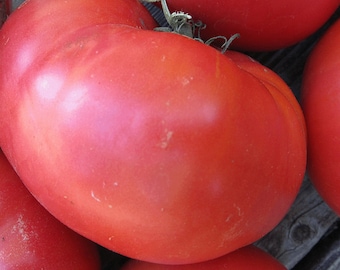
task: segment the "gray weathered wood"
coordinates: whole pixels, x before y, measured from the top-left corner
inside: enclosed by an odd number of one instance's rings
[[[296,267],[293,268],[293,270],[326,270],[324,269],[332,270],[336,270],[340,269],[340,219],[338,221],[334,227],[330,231],[312,250],[305,258],[298,263]]]
[[[321,238],[325,233],[334,223],[338,218],[335,214],[324,202],[320,197],[311,184],[307,176],[306,176],[300,191],[291,209],[282,222],[272,231],[255,244],[270,253],[285,265],[289,269],[295,266],[313,247]]]

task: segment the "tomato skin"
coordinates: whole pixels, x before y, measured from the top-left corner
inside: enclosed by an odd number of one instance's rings
[[[80,28],[92,25],[111,23],[122,24],[142,28],[152,29],[156,26],[155,22],[150,16],[146,9],[140,4],[138,0],[117,0],[113,1],[99,0],[81,0],[65,1],[59,0],[53,1],[35,0],[25,2],[11,14],[1,30],[1,37],[2,41],[8,47],[14,47],[16,50],[8,50],[7,53],[2,55],[2,60],[12,64],[13,70],[9,71],[6,80],[15,84],[22,75],[39,56],[43,51],[53,50],[55,45],[67,35]],[[50,19],[53,13],[54,18]],[[15,34],[12,33],[15,28]],[[11,74],[17,74],[13,77]]]
[[[2,152],[0,152],[0,179],[1,183],[0,198],[0,211],[1,215],[0,226],[0,268],[8,270],[13,269],[17,270],[26,269],[86,269],[92,270],[96,269],[100,269],[100,263],[98,251],[96,245],[72,231],[57,220],[46,211],[34,198],[25,187],[6,159]]]
[[[217,51],[193,40],[169,33],[159,33],[112,25],[101,25],[79,31],[65,40],[66,46],[34,64],[27,72],[20,88],[15,91],[1,90],[1,112],[6,132],[1,134],[1,145],[27,186],[44,206],[67,225],[104,246],[131,257],[157,262],[176,263],[190,263],[217,257],[256,240],[273,228],[287,212],[300,186],[305,167],[305,136],[303,123],[294,115],[299,107],[292,94],[284,108],[293,116],[287,119],[268,91],[255,77],[243,71],[230,59]],[[179,57],[178,52],[184,48],[191,48]],[[22,97],[16,103],[12,102],[18,94]],[[279,78],[272,73],[273,80],[280,82]],[[285,138],[277,141],[272,138]]]
[[[228,38],[234,34],[239,33],[241,37],[232,43],[232,47],[235,49],[251,51],[266,51],[280,49],[294,44],[302,40],[313,33],[322,26],[335,11],[339,7],[340,1],[336,0],[311,1],[307,0],[285,0],[281,1],[273,0],[217,0],[213,1],[199,0],[167,0],[169,6],[171,11],[182,10],[192,15],[194,20],[202,20],[208,27],[201,32],[203,38],[206,39],[216,36],[223,35]]]
[[[40,52],[28,69],[15,73],[15,62],[1,61],[8,55],[15,55],[16,46],[7,46],[7,42],[0,43],[0,129],[0,144],[9,160],[31,192],[53,215],[76,231],[103,246],[130,257],[153,262],[174,264],[199,262],[216,258],[259,239],[277,225],[289,209],[297,193],[304,175],[306,156],[305,128],[301,109],[290,90],[277,75],[245,56],[231,52],[224,55],[214,49],[194,40],[175,34],[142,30],[135,27],[110,24],[101,24],[79,28],[60,37],[52,49]],[[5,80],[14,74],[20,74],[15,81]],[[11,28],[9,19],[6,27]]]
[[[254,246],[246,246],[226,255],[221,257],[214,260],[204,262],[196,264],[182,265],[162,265],[154,264],[146,262],[134,260],[129,261],[126,265],[123,266],[121,270],[203,270],[218,269],[241,270],[285,270],[286,268],[279,262],[269,254]]]
[[[340,156],[340,145],[339,141],[340,125],[338,120],[340,112],[340,104],[339,100],[340,92],[340,50],[338,43],[340,40],[340,20],[338,20],[327,32],[321,39],[312,52],[305,69],[302,91],[302,103],[308,130],[308,170],[311,180],[319,193],[330,207],[340,216],[340,200],[339,196],[340,188],[340,172],[339,168]]]

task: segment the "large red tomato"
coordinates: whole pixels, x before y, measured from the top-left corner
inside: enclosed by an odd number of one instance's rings
[[[229,52],[225,55],[206,45],[177,34],[148,31],[126,25],[106,23],[77,28],[77,14],[71,15],[73,31],[57,37],[53,45],[40,46],[40,53],[18,72],[15,67],[20,63],[18,54],[37,40],[40,45],[44,36],[28,33],[26,39],[20,40],[11,37],[21,32],[20,12],[35,13],[30,7],[31,0],[8,19],[1,32],[0,61],[0,142],[7,156],[27,186],[40,202],[60,220],[81,234],[108,248],[133,258],[162,263],[192,263],[215,258],[257,240],[269,231],[283,218],[295,197],[304,175],[306,156],[305,127],[301,109],[287,85],[274,73],[242,54]],[[50,11],[46,24],[64,23]],[[28,18],[25,24],[34,28],[37,22]],[[97,0],[86,16],[96,12]],[[53,26],[48,34],[54,36]]]
[[[95,244],[77,234],[62,224],[52,216],[35,200],[22,183],[4,156],[0,151],[0,183],[1,183],[0,196],[0,269],[13,269],[17,270],[32,269],[51,269],[61,270],[86,269],[91,270],[100,269],[100,262],[97,248]]]
[[[338,119],[340,115],[340,46],[338,46],[340,41],[340,19],[332,26],[317,45],[314,50],[306,66],[304,77],[302,96],[303,107],[306,117],[308,132],[308,169],[311,179],[319,193],[338,215],[340,215],[340,199],[339,195],[340,189],[340,170],[339,166],[340,160],[340,123]]]
[[[123,266],[122,270],[210,270],[214,269],[243,270],[285,270],[286,268],[277,260],[267,253],[254,246],[246,246],[226,255],[216,259],[200,263],[195,264],[179,265],[164,265],[154,264],[146,262],[134,260],[129,261],[125,266]]]
[[[192,15],[194,20],[202,20],[206,25],[206,29],[202,30],[201,35],[206,39],[215,36],[223,35],[228,38],[232,35],[239,33],[241,37],[234,41],[232,46],[237,49],[257,51],[273,50],[292,45],[305,38],[320,28],[335,11],[340,4],[340,0],[280,0],[216,0],[212,1],[202,0],[167,0],[171,11],[181,10]]]

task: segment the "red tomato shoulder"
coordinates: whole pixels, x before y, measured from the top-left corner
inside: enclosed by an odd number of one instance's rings
[[[223,35],[228,38],[236,33],[240,33],[240,38],[236,40],[232,43],[233,48],[255,51],[265,51],[278,49],[292,45],[300,41],[313,33],[317,30],[326,22],[339,6],[339,0],[330,0],[316,1],[302,0],[298,1],[294,0],[284,0],[280,1],[274,0],[217,0],[213,1],[199,0],[167,0],[171,11],[180,10],[187,12],[192,15],[194,20],[201,20],[207,25],[206,29],[202,30],[201,35],[206,39],[216,36]]]

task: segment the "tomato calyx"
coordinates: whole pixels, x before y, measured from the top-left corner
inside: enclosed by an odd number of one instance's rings
[[[191,15],[182,11],[178,11],[170,12],[169,8],[165,0],[141,0],[148,3],[157,2],[161,2],[161,4],[164,16],[169,26],[157,27],[153,30],[157,31],[177,33],[178,34],[188,37],[205,44],[211,46],[218,40],[222,40],[222,42],[218,49],[220,50],[222,54],[226,52],[230,45],[234,40],[240,36],[239,34],[233,34],[229,39],[223,35],[213,37],[205,41],[201,37],[200,32],[206,28],[206,24],[201,21],[194,21]]]

